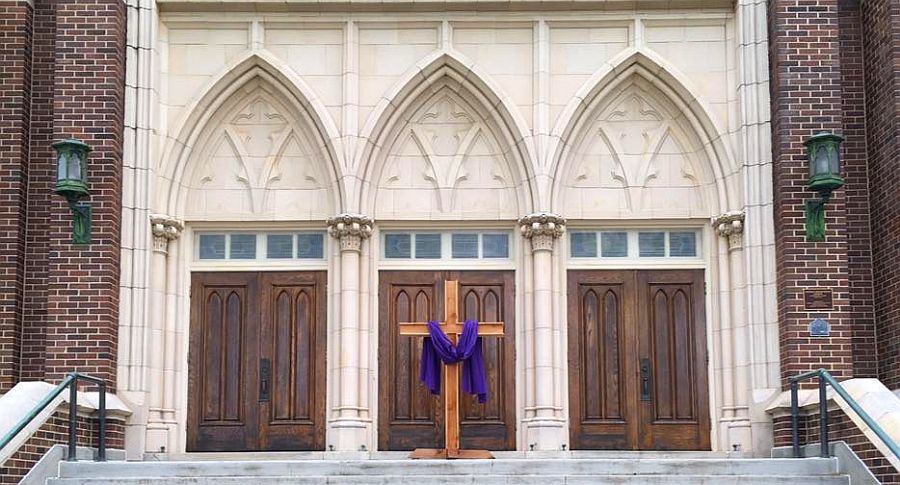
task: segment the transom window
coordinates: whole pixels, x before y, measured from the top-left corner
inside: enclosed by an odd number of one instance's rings
[[[237,261],[315,260],[324,260],[324,232],[264,232],[258,233],[236,232],[221,232],[213,233],[198,233],[195,258],[201,261],[228,260]]]
[[[639,258],[700,258],[699,231],[693,229],[675,230],[666,230],[648,229],[646,230],[618,230],[584,231],[570,230],[569,235],[569,251],[570,257],[579,259],[586,258],[618,259]]]
[[[383,249],[382,255],[385,260],[432,260],[451,259],[455,260],[478,259],[510,259],[510,234],[505,232],[387,232],[382,235]]]

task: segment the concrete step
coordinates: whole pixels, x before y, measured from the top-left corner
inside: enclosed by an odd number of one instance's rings
[[[433,460],[308,460],[197,462],[178,461],[174,462],[62,462],[60,468],[60,478],[199,477],[317,477],[386,476],[390,475],[421,476],[544,476],[694,475],[699,476],[826,476],[836,473],[838,462],[834,459],[809,458],[805,459],[538,459],[461,460],[457,461]]]
[[[263,485],[849,485],[849,478],[842,476],[812,476],[808,477],[786,476],[754,476],[744,475],[724,477],[720,475],[620,475],[616,476],[526,475],[466,475],[462,476],[430,475],[384,475],[376,476],[271,476],[249,479],[245,477],[181,477],[103,478],[64,478],[48,480],[48,485],[236,485]]]

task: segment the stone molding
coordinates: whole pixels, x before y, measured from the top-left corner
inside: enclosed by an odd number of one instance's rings
[[[168,242],[179,237],[184,227],[182,222],[174,218],[163,215],[151,215],[150,220],[153,239],[153,252],[167,253]]]
[[[374,221],[369,217],[361,214],[356,214],[344,213],[327,219],[328,231],[330,235],[340,241],[341,251],[351,251],[360,252],[362,240],[369,238],[372,234]]]
[[[743,236],[745,215],[743,211],[730,211],[718,216],[713,217],[711,221],[717,235],[728,239],[728,246],[730,251],[740,249],[743,244]]]
[[[554,240],[560,237],[565,233],[566,225],[566,219],[556,214],[545,212],[536,212],[520,218],[518,222],[522,235],[531,241],[533,251],[552,251]]]

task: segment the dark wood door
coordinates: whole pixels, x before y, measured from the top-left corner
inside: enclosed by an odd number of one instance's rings
[[[710,448],[703,270],[661,270],[657,271],[570,271],[568,285],[568,317],[570,420],[572,449],[704,450]]]
[[[382,271],[380,275],[379,296],[380,300],[379,333],[379,448],[383,450],[411,450],[417,448],[439,448],[444,445],[443,396],[434,396],[419,382],[419,368],[423,338],[399,336],[399,321],[443,320],[443,281],[459,280],[459,310],[461,318],[505,322],[506,335],[501,338],[485,338],[482,343],[489,388],[488,402],[480,405],[474,396],[461,395],[461,447],[500,450],[515,449],[515,388],[514,379],[515,351],[514,273],[510,271],[466,271],[460,272],[438,271]]]
[[[315,450],[324,449],[325,335],[325,272],[229,272],[225,273],[194,273],[192,277],[189,370],[188,451]]]
[[[642,375],[650,379],[640,404],[640,447],[646,449],[680,450],[687,449],[710,449],[710,426],[708,406],[707,357],[703,271],[691,271],[641,271],[637,273],[638,337],[638,352],[642,362]]]

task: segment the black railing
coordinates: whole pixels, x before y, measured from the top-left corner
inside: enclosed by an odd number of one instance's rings
[[[819,405],[820,449],[820,457],[829,457],[828,414],[827,385],[834,390],[890,450],[896,457],[900,458],[900,448],[885,432],[859,405],[830,373],[824,369],[818,369],[790,378],[791,402],[792,437],[793,457],[800,457],[798,388],[800,381],[818,377]]]
[[[79,381],[87,381],[95,384],[99,387],[98,446],[97,461],[106,461],[106,383],[100,379],[89,375],[72,372],[33,408],[0,441],[0,449],[5,448],[21,432],[58,396],[68,388],[70,392],[69,398],[68,461],[77,461],[77,385]]]

